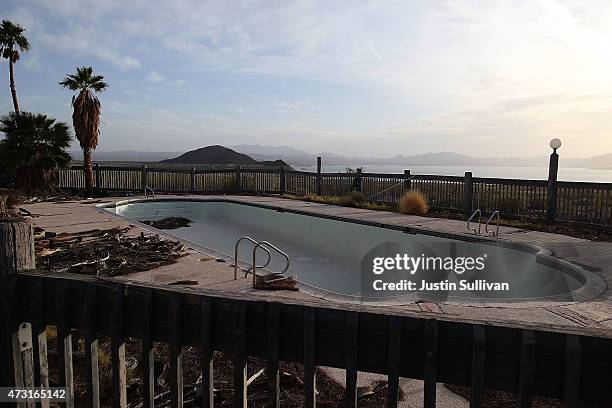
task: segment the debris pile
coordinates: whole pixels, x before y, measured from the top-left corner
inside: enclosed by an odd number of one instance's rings
[[[271,273],[264,275],[256,274],[253,287],[256,289],[265,290],[289,290],[298,291],[296,277],[292,276],[285,276],[279,273]]]
[[[153,235],[127,236],[130,227],[122,228],[117,228],[103,230],[97,229],[75,233],[53,234],[39,229],[35,231],[36,245],[36,254],[42,266],[52,272],[65,272],[101,276],[116,276],[134,272],[144,271],[175,263],[177,259],[185,254],[183,245],[179,242],[160,239],[158,234]]]
[[[150,220],[140,221],[143,223],[151,226],[158,229],[176,229],[184,227],[189,227],[192,221],[186,218],[182,217],[168,217],[163,219],[157,220]]]
[[[281,406],[291,408],[304,407],[304,372],[301,364],[281,361],[279,365],[280,395]],[[233,366],[231,356],[222,352],[216,352],[214,356],[214,364],[213,390],[215,407],[233,406],[234,402]],[[183,388],[184,407],[195,408],[200,406],[202,383],[200,360],[200,351],[193,347],[186,347],[183,354],[184,383]],[[268,391],[268,380],[264,359],[249,357],[247,363],[247,399],[249,407],[267,407]],[[170,386],[170,370],[167,346],[155,346],[154,377],[155,381],[154,408],[169,407],[171,403]],[[316,393],[317,397],[317,405],[333,408],[345,407],[344,388],[329,376],[325,371],[317,369]],[[377,381],[363,387],[358,387],[357,394],[359,406],[367,408],[386,406],[387,381]],[[134,390],[136,394],[127,408],[143,408],[141,371],[139,371],[127,376],[138,379]],[[400,390],[400,400],[403,400],[403,394]]]

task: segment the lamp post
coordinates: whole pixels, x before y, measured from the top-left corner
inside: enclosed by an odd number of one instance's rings
[[[561,139],[555,138],[549,142],[549,145],[553,150],[550,156],[549,165],[549,170],[547,192],[548,199],[547,220],[550,224],[553,222],[556,216],[557,198],[557,184],[558,168],[559,156],[557,151],[561,146]]]

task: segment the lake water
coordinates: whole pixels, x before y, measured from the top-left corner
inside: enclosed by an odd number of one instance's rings
[[[414,166],[388,165],[369,165],[361,166],[357,164],[348,164],[346,165],[323,165],[323,172],[344,172],[348,166],[354,169],[362,167],[364,172],[383,173],[403,173],[404,169],[408,169],[414,174],[448,175],[463,176],[466,171],[471,171],[474,177],[512,178],[517,179],[542,179],[544,180],[548,178],[548,167],[507,167],[473,166],[469,167],[463,166]],[[612,183],[612,170],[603,169],[569,168],[559,167],[558,180],[567,181],[608,182]],[[303,171],[316,171],[316,166],[310,166],[292,165],[295,169]]]

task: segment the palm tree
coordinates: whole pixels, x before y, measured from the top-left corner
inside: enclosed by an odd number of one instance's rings
[[[9,62],[9,73],[11,94],[15,112],[19,114],[19,107],[14,79],[14,64],[20,59],[20,51],[23,52],[30,50],[30,45],[27,39],[22,33],[26,30],[18,24],[15,24],[8,20],[2,20],[0,27],[0,49],[2,57],[7,59]]]
[[[101,108],[99,99],[94,94],[94,92],[100,92],[107,88],[107,84],[104,81],[104,77],[99,75],[94,75],[92,67],[83,67],[77,67],[76,74],[72,75],[68,74],[63,81],[59,82],[59,85],[73,91],[79,91],[78,95],[73,95],[72,99],[73,113],[72,117],[74,130],[77,138],[83,151],[83,157],[85,177],[86,194],[91,197],[93,190],[93,180],[92,157],[91,151],[97,147],[98,143],[100,116]]]
[[[57,169],[66,167],[72,159],[67,151],[72,139],[68,125],[42,114],[34,114],[27,112],[20,113],[12,113],[0,117],[0,132],[4,133],[4,137],[0,142],[0,161],[6,164],[15,176],[16,187],[23,190],[48,192],[55,187],[57,179]]]

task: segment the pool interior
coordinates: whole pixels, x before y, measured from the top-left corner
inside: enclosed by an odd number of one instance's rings
[[[168,217],[184,217],[192,220],[191,226],[172,230],[171,234],[232,257],[236,241],[243,236],[271,242],[289,255],[292,263],[287,274],[294,276],[306,287],[326,293],[366,300],[391,297],[400,301],[413,301],[417,299],[442,299],[513,301],[527,299],[557,298],[561,300],[571,300],[569,294],[584,284],[585,280],[578,272],[569,273],[540,260],[534,252],[520,249],[422,234],[411,234],[398,230],[343,221],[224,201],[193,201],[165,200],[126,203],[109,209],[119,215],[137,221],[161,219]],[[465,256],[485,252],[499,261],[494,271],[488,270],[486,278],[469,272],[462,275],[450,273],[443,278],[456,283],[463,279],[473,280],[485,278],[489,282],[506,281],[510,283],[510,291],[469,291],[453,290],[442,292],[419,291],[377,294],[372,295],[370,290],[362,290],[368,282],[364,272],[363,260],[373,249],[389,243],[427,248],[446,247],[453,242],[454,256]],[[244,243],[240,248],[239,259],[251,263],[253,245]],[[268,270],[281,271],[285,262],[281,256],[273,254]],[[258,257],[258,265],[266,258],[263,252]]]

